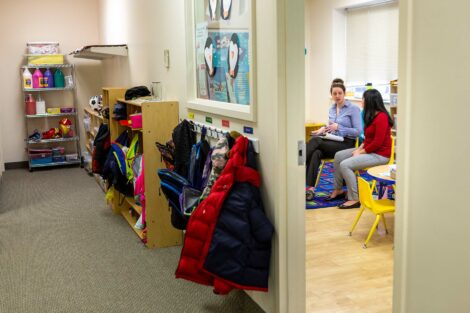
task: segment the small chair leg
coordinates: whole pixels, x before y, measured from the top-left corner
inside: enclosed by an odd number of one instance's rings
[[[352,232],[353,232],[361,216],[364,211],[365,207],[363,206],[361,206],[361,208],[357,215],[357,216],[350,230],[349,235],[350,236],[352,236]]]
[[[381,214],[382,219],[386,234],[389,234],[388,229],[386,223],[385,217],[384,214]]]
[[[377,194],[379,194],[377,187],[377,182],[374,178],[374,180],[372,180],[371,185],[371,190],[375,191]],[[378,195],[378,196],[380,197],[380,195]]]
[[[322,172],[323,168],[324,168],[325,162],[326,161],[322,160],[320,165],[318,174],[317,175],[314,187],[316,187],[319,182]]]
[[[377,226],[380,220],[380,215],[376,215],[376,219],[372,227],[366,240],[363,245],[364,248],[367,248],[367,244],[371,238],[374,233]]]

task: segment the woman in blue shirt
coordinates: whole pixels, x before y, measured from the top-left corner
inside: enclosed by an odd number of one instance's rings
[[[307,193],[307,200],[313,197],[314,186],[318,173],[319,167],[323,158],[333,158],[336,152],[354,147],[356,139],[362,132],[362,125],[360,108],[349,101],[345,99],[345,87],[342,79],[337,78],[333,80],[330,90],[334,103],[329,110],[329,120],[328,125],[312,133],[313,136],[307,144],[307,171],[306,175]],[[329,140],[319,137],[327,132],[344,138],[344,141],[337,141]]]

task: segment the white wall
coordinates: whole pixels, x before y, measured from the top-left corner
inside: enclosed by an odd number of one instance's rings
[[[306,122],[326,122],[328,115],[328,109],[331,103],[329,91],[332,79],[337,77],[344,78],[345,72],[345,60],[344,55],[340,53],[341,45],[337,42],[344,42],[345,36],[344,14],[340,11],[345,8],[372,3],[379,1],[363,0],[305,0],[305,27],[307,56],[306,65],[306,109],[305,114],[306,118]]]
[[[279,61],[278,51],[279,49],[278,32],[285,33],[283,21],[279,20],[284,13],[284,1],[273,2],[269,1],[256,1],[256,31],[258,35],[256,44],[257,50],[257,123],[250,123],[231,119],[231,129],[242,131],[244,126],[250,126],[254,128],[253,136],[260,139],[260,167],[262,179],[262,192],[265,208],[277,231],[274,239],[270,287],[268,294],[256,292],[248,293],[266,312],[286,312],[288,306],[287,299],[287,190],[285,186],[286,168],[286,138],[285,133],[286,121],[285,110],[281,111],[280,106],[285,105],[286,95],[280,80],[285,81],[285,64]],[[138,7],[130,0],[100,0],[101,29],[101,43],[127,43],[129,47],[129,56],[126,60],[114,59],[104,62],[104,86],[123,86],[150,85],[151,81],[162,81],[165,91],[166,99],[174,99],[180,101],[180,119],[189,116],[186,104],[189,97],[186,93],[187,67],[186,63],[185,12],[184,0],[172,1],[159,0],[155,1],[148,0],[140,1]],[[195,119],[204,123],[205,116],[213,117],[213,126],[221,127],[221,116],[196,112]],[[170,70],[163,66],[163,49],[170,49]],[[303,275],[304,258],[300,258],[297,270]],[[299,124],[299,138],[303,136],[302,124]],[[304,291],[297,292],[304,303]],[[296,228],[303,233],[303,223]],[[303,7],[295,9],[303,13]],[[303,290],[305,284],[299,282]],[[285,136],[278,136],[282,131]]]
[[[98,4],[96,0],[84,0],[80,2],[48,0],[41,1],[25,0],[21,1],[0,1],[0,29],[2,29],[2,42],[0,70],[2,74],[0,78],[0,93],[2,97],[0,104],[0,123],[3,145],[4,162],[16,162],[26,160],[24,139],[26,135],[24,112],[24,101],[21,89],[21,79],[19,67],[25,64],[24,56],[27,41],[59,41],[61,53],[67,54],[73,50],[87,44],[98,42]],[[99,88],[101,79],[99,69],[89,70],[95,65],[86,61],[81,61],[84,67],[77,68],[78,81],[76,95],[77,104],[81,106],[88,102],[89,92],[95,94]],[[51,95],[57,99],[65,99],[60,95]],[[68,59],[75,64],[74,59]],[[95,74],[89,76],[88,72]]]
[[[183,1],[142,1],[137,5],[127,0],[100,0],[101,21],[100,28],[101,40],[102,44],[111,44],[124,43],[128,44],[128,58],[116,58],[104,61],[104,86],[123,86],[127,87],[141,85],[151,88],[151,81],[161,81],[163,85],[163,92],[166,99],[174,99],[182,102],[186,95],[186,65],[184,5]],[[166,48],[170,50],[170,68],[166,69],[163,62],[163,52]]]
[[[452,312],[457,313],[469,312],[470,252],[469,246],[470,230],[470,212],[468,203],[470,167],[469,158],[470,142],[467,138],[470,110],[467,99],[470,89],[468,81],[470,69],[469,19],[470,3],[465,0],[452,1],[451,6],[447,2],[420,0],[400,0],[399,100],[397,184],[398,189],[395,240],[394,312],[407,313],[425,312],[430,313]]]

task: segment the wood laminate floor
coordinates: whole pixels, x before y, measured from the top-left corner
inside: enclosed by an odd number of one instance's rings
[[[312,313],[392,313],[393,257],[393,240],[394,218],[392,214],[386,215],[386,221],[390,232],[387,236],[381,222],[369,243],[367,249],[363,249],[362,245],[376,217],[369,211],[365,211],[352,236],[348,236],[349,230],[357,214],[359,209],[345,210],[334,208],[324,208],[326,209],[306,210],[306,258],[307,292],[307,312]]]

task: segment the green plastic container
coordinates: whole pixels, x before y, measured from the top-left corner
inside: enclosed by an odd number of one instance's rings
[[[64,76],[61,70],[57,68],[54,74],[54,87],[57,88],[63,88],[65,87],[65,83]]]

